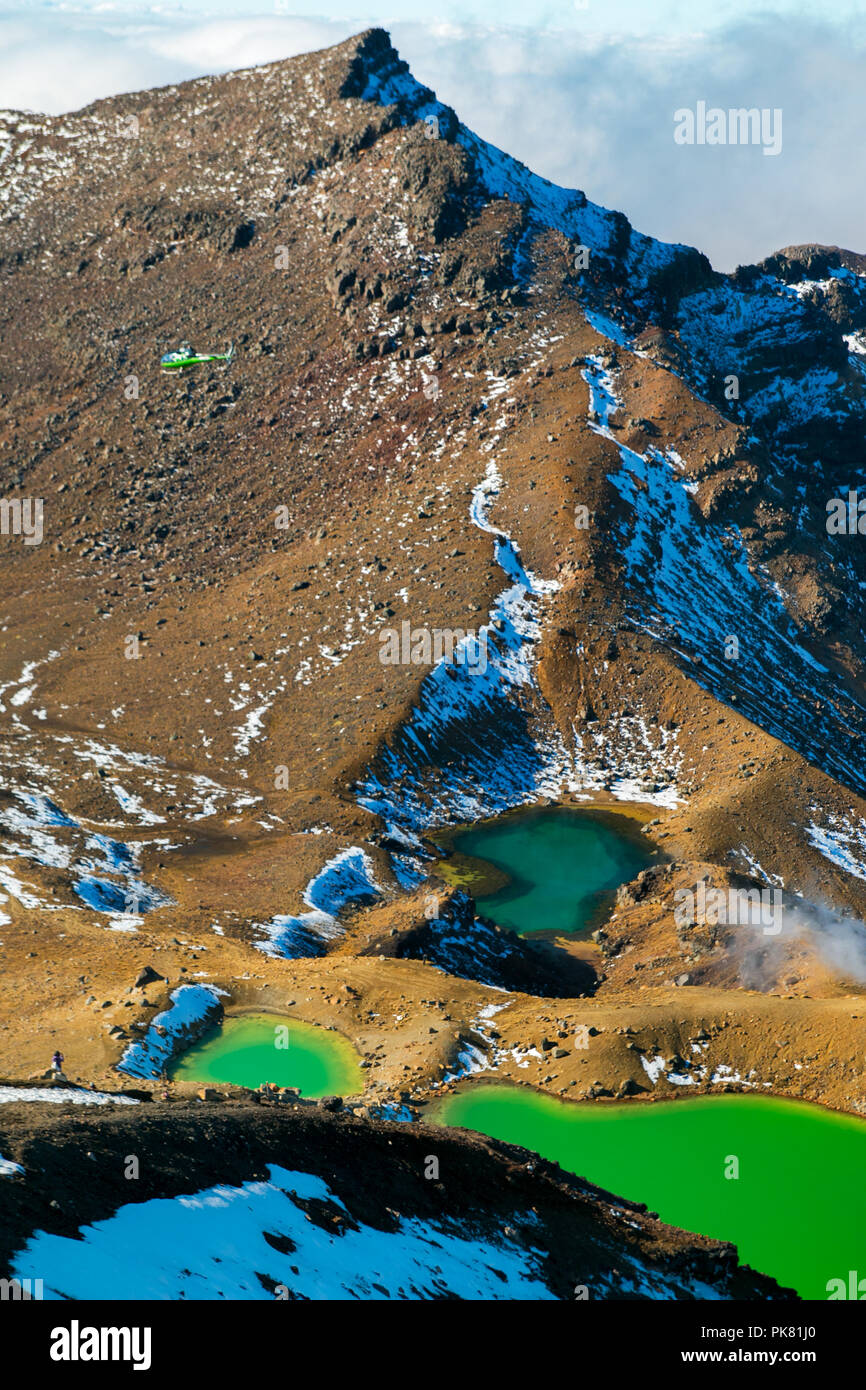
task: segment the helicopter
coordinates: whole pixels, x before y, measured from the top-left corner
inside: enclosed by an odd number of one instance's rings
[[[203,363],[212,362],[223,362],[227,367],[234,358],[234,345],[232,341],[226,353],[200,354],[194,352],[187,343],[183,343],[179,350],[166,353],[160,359],[161,370],[165,372],[172,372],[183,371]]]

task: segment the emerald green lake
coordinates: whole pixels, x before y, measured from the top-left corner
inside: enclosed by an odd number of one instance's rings
[[[259,1014],[227,1018],[182,1054],[171,1072],[173,1080],[233,1084],[253,1089],[266,1082],[298,1088],[304,1097],[317,1098],[327,1094],[351,1095],[363,1091],[363,1080],[357,1053],[347,1040],[335,1032],[288,1018]]]
[[[450,843],[457,854],[494,866],[496,883],[491,892],[470,885],[480,913],[500,925],[524,934],[538,931],[572,933],[587,929],[597,919],[615,889],[653,862],[655,857],[633,821],[625,817],[558,807],[505,816],[455,833]]]
[[[736,1243],[741,1260],[808,1298],[827,1300],[827,1281],[841,1277],[847,1285],[850,1269],[866,1277],[866,1121],[806,1104],[767,1097],[725,1095],[651,1104],[625,1102],[609,1104],[564,1102],[522,1087],[479,1083],[468,1086],[430,1108],[427,1117],[439,1123],[471,1129],[530,1149],[618,1195],[647,1204],[662,1220],[685,1229]],[[738,1161],[739,1177],[726,1178],[734,1158]]]

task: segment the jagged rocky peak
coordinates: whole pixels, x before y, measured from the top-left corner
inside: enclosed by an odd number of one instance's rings
[[[417,81],[411,73],[407,62],[400,57],[387,32],[381,28],[373,28],[348,41],[331,52],[345,51],[348,58],[348,73],[340,88],[340,96],[397,105],[405,118],[418,119],[431,118],[431,126],[437,136],[453,140],[459,125],[455,111],[437,100],[434,92]]]
[[[834,270],[841,268],[849,269],[859,274],[866,271],[866,255],[833,245],[809,243],[780,248],[777,252],[758,263],[757,269],[791,283],[801,280],[805,277],[813,279],[824,279]]]

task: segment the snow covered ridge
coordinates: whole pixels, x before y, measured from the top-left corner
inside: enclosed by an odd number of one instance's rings
[[[37,1232],[14,1262],[13,1277],[27,1278],[31,1269],[51,1270],[43,1285],[45,1299],[176,1299],[184,1297],[261,1300],[277,1298],[395,1300],[437,1299],[446,1296],[475,1300],[553,1299],[544,1277],[544,1252],[525,1248],[507,1236],[481,1236],[457,1229],[457,1222],[401,1217],[392,1231],[359,1223],[324,1180],[311,1174],[270,1165],[268,1181],[248,1182],[239,1187],[216,1186],[194,1195],[122,1206],[112,1217],[83,1228],[77,1239]],[[338,1228],[308,1215],[309,1204],[326,1203],[341,1216]]]
[[[494,556],[507,582],[482,628],[488,660],[484,673],[442,660],[423,680],[417,704],[357,789],[359,803],[384,818],[391,838],[403,838],[408,854],[394,853],[395,870],[403,883],[419,882],[420,867],[410,847],[420,830],[440,823],[473,820],[555,792],[567,777],[569,757],[537,688],[534,672],[536,647],[541,634],[545,599],[557,588],[556,582],[541,579],[525,568],[517,545],[489,520],[491,509],[504,483],[493,460],[471,496],[470,517],[474,524],[494,537]]]
[[[673,651],[690,677],[724,703],[734,696],[743,714],[846,785],[866,792],[866,773],[853,734],[866,730],[866,708],[841,692],[835,676],[812,655],[786,609],[782,597],[763,571],[752,567],[739,529],[703,518],[671,451],[649,448],[643,455],[621,444],[610,427],[610,418],[620,407],[614,374],[598,356],[589,356],[583,375],[590,388],[590,428],[616,445],[621,467],[608,478],[628,507],[619,535],[631,621]],[[731,634],[751,634],[735,662],[726,659],[726,644]]]
[[[382,890],[375,880],[373,863],[368,854],[360,847],[351,847],[341,851],[326,863],[305,889],[303,899],[310,911],[296,916],[279,914],[265,924],[256,924],[256,929],[265,933],[265,939],[255,943],[264,954],[286,958],[301,958],[324,954],[330,941],[342,934],[343,929],[338,920],[339,913],[350,904],[368,902],[377,897]]]
[[[492,199],[506,199],[527,209],[530,225],[549,227],[591,248],[594,255],[617,265],[619,274],[627,280],[634,300],[640,300],[642,288],[655,276],[696,253],[686,245],[664,243],[633,230],[624,215],[588,201],[584,192],[562,188],[531,172],[524,164],[481,138],[458,121],[453,110],[437,100],[433,92],[418,82],[390,45],[376,53],[364,54],[364,82],[358,93],[362,100],[397,106],[406,121],[423,121],[434,139],[441,134],[455,140],[472,157],[485,194]]]
[[[829,270],[824,280],[789,281],[766,271],[738,278],[715,273],[695,248],[660,242],[633,229],[624,215],[588,201],[583,192],[561,188],[538,176],[458,122],[454,112],[415,79],[391,47],[363,54],[365,79],[358,93],[364,100],[397,106],[405,121],[424,121],[432,137],[441,134],[462,146],[473,160],[483,192],[491,199],[506,199],[525,208],[529,218],[524,240],[538,227],[552,228],[589,249],[594,260],[616,270],[616,283],[627,285],[632,313],[656,315],[662,284],[670,289],[681,268],[686,292],[677,305],[676,330],[690,386],[706,397],[730,371],[751,382],[738,405],[737,418],[756,426],[768,424],[796,444],[798,427],[818,420],[837,424],[847,416],[866,420],[866,398],[862,389],[852,392],[843,378],[847,359],[860,377],[863,371],[863,321],[866,316],[866,278],[843,264]],[[857,303],[858,331],[845,337],[819,309],[836,280]],[[622,346],[629,346],[640,321],[617,323],[606,314],[588,315],[596,327]],[[519,247],[515,267],[523,269]]]
[[[183,985],[173,991],[170,997],[172,1006],[155,1017],[149,1026],[144,1038],[130,1043],[125,1050],[115,1070],[142,1079],[158,1079],[175,1055],[194,1041],[210,1026],[220,1019],[223,1011],[219,996],[225,996],[227,992],[212,985]]]

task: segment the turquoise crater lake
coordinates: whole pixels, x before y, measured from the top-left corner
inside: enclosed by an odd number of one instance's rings
[[[736,1243],[741,1260],[809,1299],[851,1297],[838,1289],[849,1286],[850,1270],[866,1277],[866,1203],[863,1199],[863,1176],[866,1171],[866,1121],[806,1103],[756,1095],[695,1097],[667,1102],[566,1102],[525,1087],[482,1082],[469,1084],[428,1108],[427,1120],[468,1129],[529,1148],[607,1190],[649,1206],[664,1221],[689,1231]]]
[[[344,1095],[360,1093],[364,1088],[359,1056],[349,1041],[339,1033],[294,1019],[264,1014],[250,1014],[228,1017],[180,1055],[171,1071],[172,1080],[237,1085],[254,1089],[265,1083],[298,1088],[303,1097],[318,1098],[329,1093]]]
[[[617,889],[658,858],[640,834],[639,825],[630,817],[591,810],[552,807],[513,813],[452,833],[446,843],[452,854],[439,869],[443,877],[467,887],[473,893],[479,913],[502,926],[526,935],[537,932],[575,934],[597,925]]]

